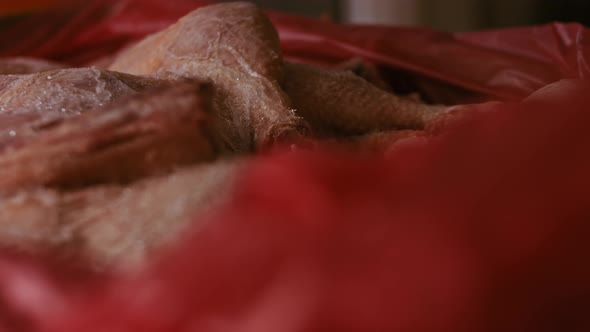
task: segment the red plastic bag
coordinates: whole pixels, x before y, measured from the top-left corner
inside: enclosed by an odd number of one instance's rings
[[[71,0],[27,0],[11,1],[9,0],[0,2],[0,15],[6,16],[7,15],[16,15],[28,12],[47,8],[53,6],[62,4]]]
[[[53,332],[94,331],[394,331],[425,332],[461,331],[552,332],[590,330],[590,241],[590,172],[590,132],[586,128],[590,118],[590,82],[570,79],[544,88],[524,101],[469,105],[460,109],[466,116],[436,139],[414,138],[393,145],[387,159],[364,159],[327,153],[275,155],[253,159],[232,200],[204,228],[188,236],[161,261],[136,273],[94,283],[94,277],[83,275],[67,279],[52,277],[66,271],[59,267],[39,268],[38,264],[2,259],[0,263],[0,330]],[[273,13],[288,58],[331,65],[353,56],[363,56],[400,74],[392,79],[429,94],[433,99],[460,102],[491,99],[518,101],[543,86],[566,77],[587,77],[586,27],[560,24],[485,32],[450,34],[426,29],[347,26]],[[1,46],[3,54],[36,55],[78,64],[90,62],[168,24],[201,1],[126,1],[117,4],[95,1],[81,4],[85,11],[45,14],[2,32],[3,36],[29,35],[19,43]],[[34,22],[51,32],[31,30]]]
[[[556,24],[480,32],[459,33],[455,34],[427,29],[378,26],[344,25],[279,13],[269,13],[279,32],[286,58],[315,63],[335,64],[353,57],[361,57],[394,71],[391,78],[393,86],[404,85],[406,89],[421,92],[428,100],[454,104],[493,100],[519,100],[547,84],[566,78],[585,78],[590,72],[588,61],[590,54],[587,44],[588,29],[578,24]],[[10,28],[0,31],[0,55],[28,55],[54,59],[78,65],[91,62],[102,56],[111,54],[124,45],[163,28],[193,9],[208,3],[200,0],[159,1],[155,0],[93,0],[75,3],[68,10],[58,9],[52,12],[43,12],[24,19]]]

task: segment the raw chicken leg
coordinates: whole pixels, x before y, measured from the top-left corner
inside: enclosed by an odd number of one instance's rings
[[[278,141],[289,140],[307,131],[307,126],[292,108],[289,100],[280,87],[283,77],[283,62],[277,33],[269,20],[261,10],[253,4],[239,2],[213,5],[201,8],[189,14],[167,29],[149,37],[119,55],[110,69],[141,75],[166,75],[170,73],[182,76],[207,78],[213,80],[215,88],[214,107],[217,131],[222,145],[233,151],[249,151],[268,146]]]
[[[325,69],[304,64],[288,63],[286,67],[285,90],[302,116],[310,123],[314,132],[320,136],[356,135],[395,129],[407,129],[416,130],[423,129],[426,123],[440,111],[444,110],[444,107],[424,104],[386,92],[352,73],[347,71]]]

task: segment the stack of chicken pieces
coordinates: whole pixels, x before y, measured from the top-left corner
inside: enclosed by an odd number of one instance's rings
[[[54,251],[65,257],[80,258],[96,269],[131,266],[152,258],[160,247],[171,241],[200,215],[207,213],[230,197],[236,174],[248,156],[277,147],[318,149],[324,146],[340,146],[346,149],[383,153],[397,140],[418,135],[434,120],[447,113],[447,108],[423,103],[416,99],[398,96],[386,90],[375,76],[365,75],[359,63],[331,69],[283,61],[277,32],[262,10],[250,3],[225,3],[200,8],[184,17],[175,24],[123,50],[104,67],[70,68],[40,60],[20,58],[0,60],[0,246],[32,254]]]

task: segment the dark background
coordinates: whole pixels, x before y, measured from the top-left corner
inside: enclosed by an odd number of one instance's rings
[[[590,26],[590,0],[538,0],[539,4],[537,8],[538,10],[536,18],[537,22],[542,23],[550,21],[573,21],[581,23],[587,26]]]
[[[425,26],[447,30],[458,31],[495,28],[546,23],[555,21],[578,22],[590,27],[590,0],[381,0],[387,6],[387,1],[397,1],[405,6],[416,6],[416,17],[408,22],[407,18],[396,18],[393,12],[390,22],[381,20],[377,23],[396,24],[400,20],[405,24]],[[353,0],[253,0],[259,4],[269,9],[280,10],[316,17],[320,16],[341,22],[354,21],[347,12],[348,2]],[[368,2],[367,0],[358,0],[360,4]],[[380,0],[368,0],[379,4]],[[375,23],[364,21],[360,23]]]

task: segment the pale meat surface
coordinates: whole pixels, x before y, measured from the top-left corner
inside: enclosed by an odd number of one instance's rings
[[[78,68],[74,69],[60,69],[25,75],[0,75],[0,114],[28,114],[37,113],[45,117],[71,115],[76,115],[108,104],[119,98],[137,93],[164,84],[165,81],[147,77],[142,77],[94,68]]]
[[[78,191],[66,193],[50,189],[23,190],[15,194],[0,196],[0,246],[31,254],[41,254],[49,250],[65,257],[76,257],[95,269],[127,268],[136,266],[154,257],[157,251],[177,240],[190,225],[193,230],[194,225],[230,198],[235,179],[242,162],[238,161],[222,161],[211,164],[199,165],[180,170],[171,175],[145,179],[128,186],[110,185],[93,187]]]
[[[196,81],[185,81],[158,88],[146,94],[135,95],[111,104],[103,109],[73,117],[60,118],[35,127],[23,120],[22,126],[13,126],[9,134],[0,141],[0,191],[14,191],[25,187],[48,186],[58,188],[75,188],[100,183],[126,183],[143,177],[172,171],[179,166],[215,159],[215,152],[211,142],[209,130],[209,114],[211,89],[210,84]]]
[[[304,64],[288,63],[285,66],[285,79],[284,88],[300,114],[309,122],[314,132],[320,136],[356,135],[374,132],[401,129],[419,130],[424,128],[425,124],[439,112],[444,110],[444,107],[425,104],[387,92],[349,71],[327,69]]]
[[[109,69],[140,75],[165,75],[171,74],[189,77],[200,77],[210,79],[214,82],[215,89],[214,108],[220,144],[229,150],[239,152],[250,151],[296,137],[307,132],[307,126],[292,107],[289,100],[280,87],[283,79],[283,61],[277,32],[262,10],[250,3],[237,2],[203,7],[189,14],[167,29],[149,37],[119,55]]]

